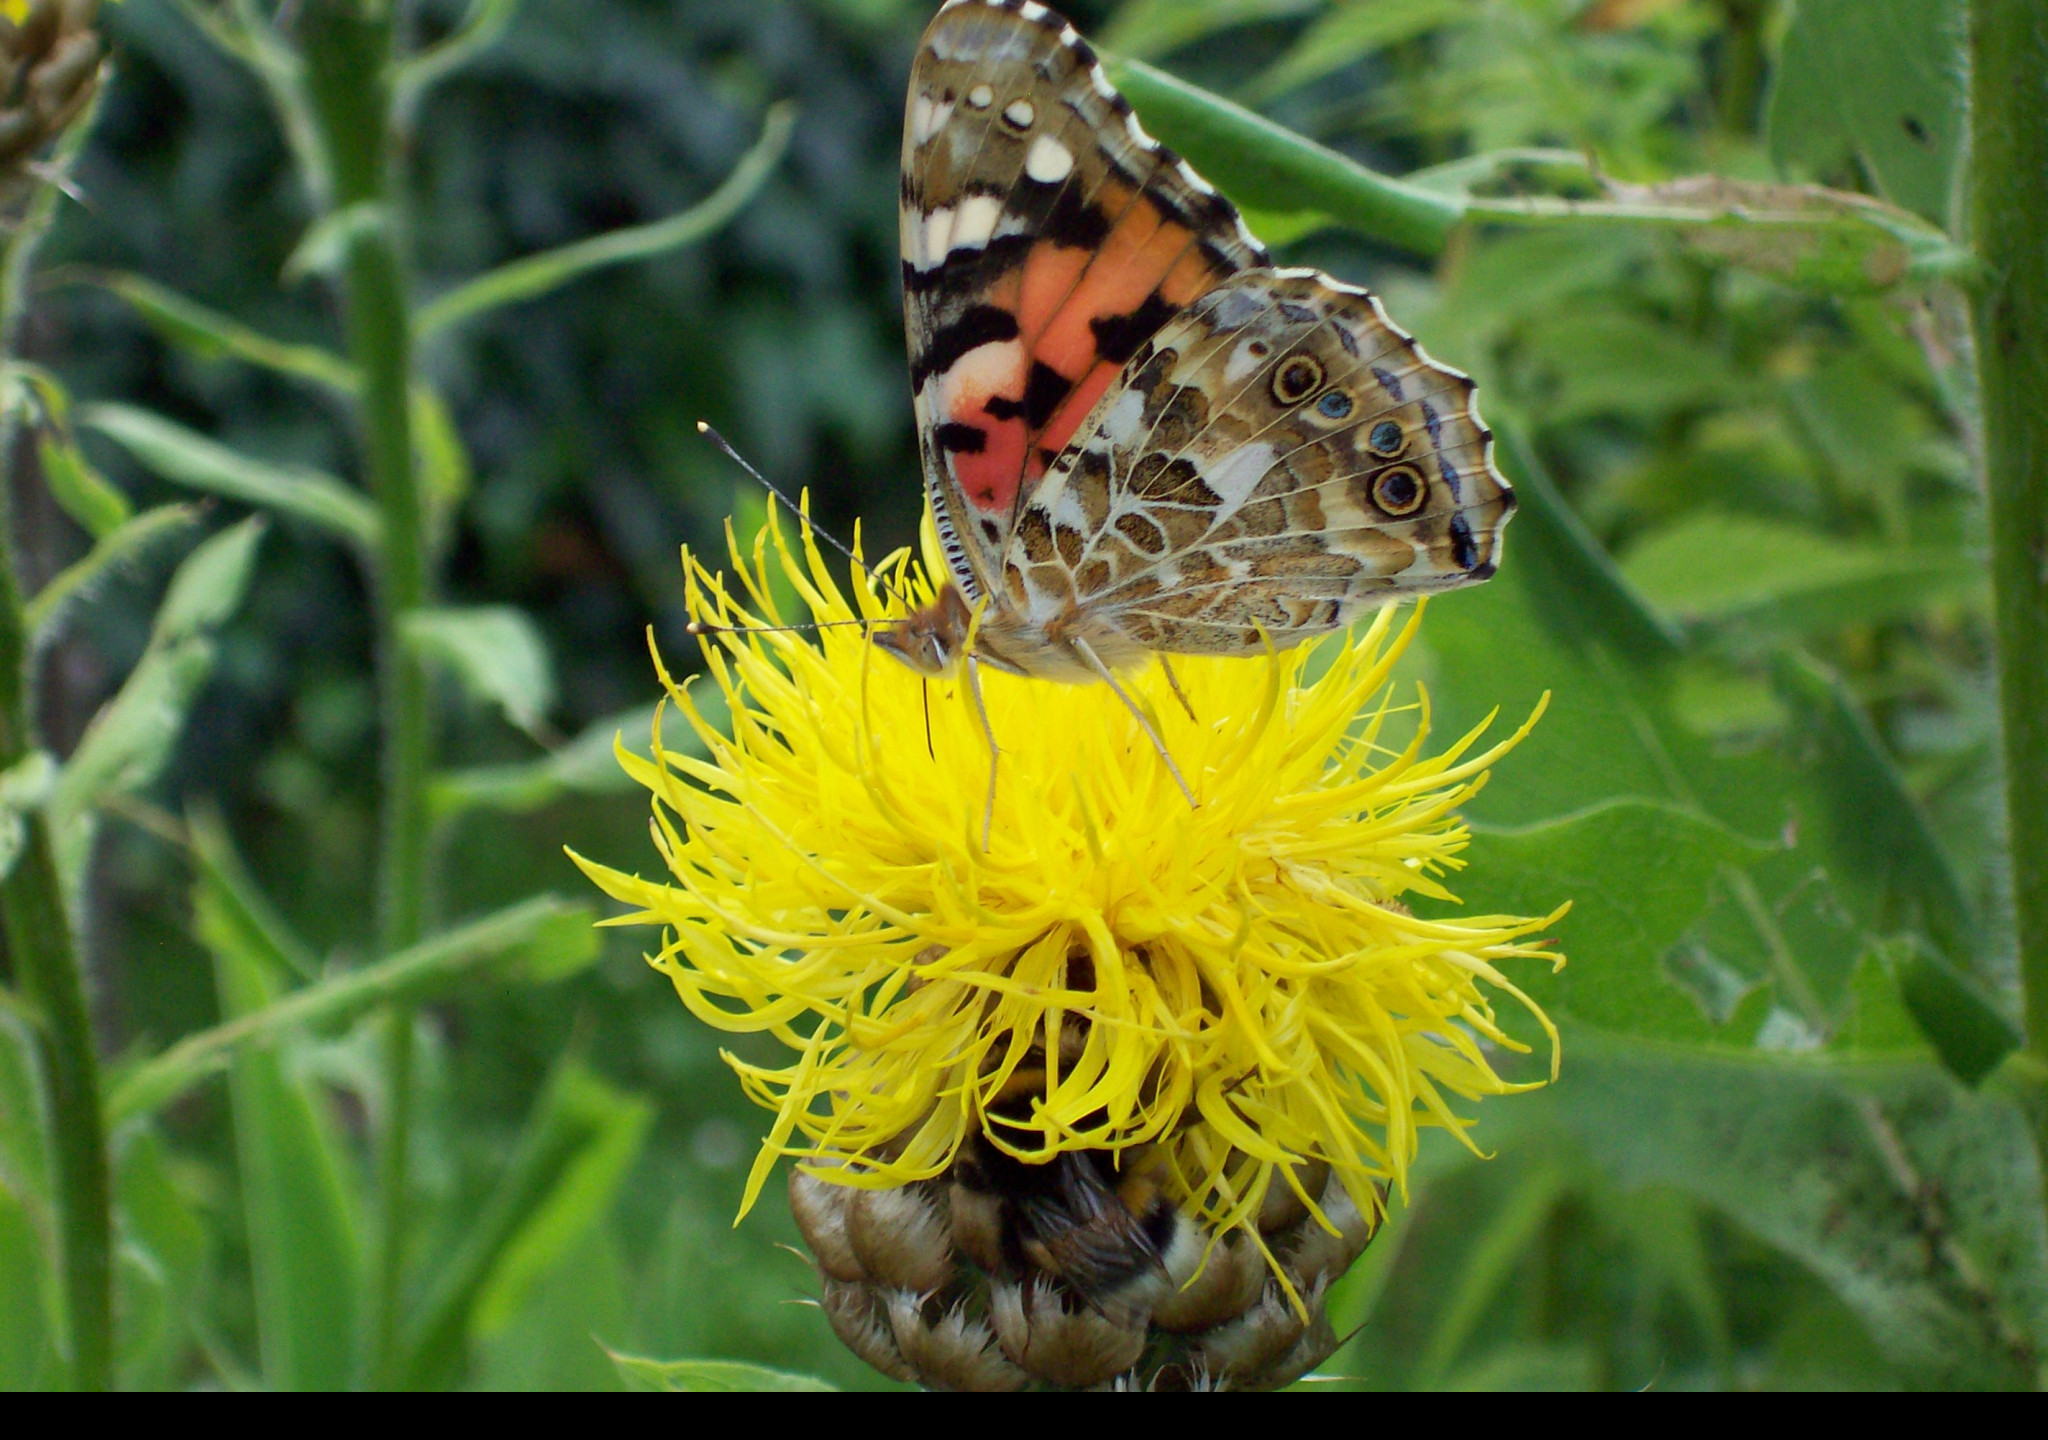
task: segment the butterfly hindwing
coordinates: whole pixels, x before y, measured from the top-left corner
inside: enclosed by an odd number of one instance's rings
[[[1085,43],[1057,14],[1029,0],[952,0],[927,29],[913,64],[903,148],[902,259],[911,371],[929,499],[954,573],[973,600],[994,581],[1017,518],[1049,467],[1136,352],[1165,324],[1226,277],[1268,260],[1233,208],[1171,152],[1146,136]]]
[[[1476,411],[1471,380],[1429,360],[1368,293],[1311,270],[1256,270],[1227,279],[1148,340],[1025,506],[1003,572],[1010,605],[1050,625],[1062,614],[1084,609],[1141,649],[1188,653],[1240,653],[1329,631],[1388,600],[1474,582],[1491,575],[1514,496],[1493,468],[1491,436]]]

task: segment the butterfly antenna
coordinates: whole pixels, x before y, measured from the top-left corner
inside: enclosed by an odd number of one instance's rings
[[[848,626],[869,626],[880,622],[861,618],[774,625],[725,625],[697,620],[690,621],[685,627],[685,633],[694,636],[721,634],[750,634],[796,632]]]
[[[788,509],[792,515],[804,515],[802,507],[743,457],[709,422],[699,420],[696,428],[729,458]],[[892,596],[908,608],[915,608],[912,602],[849,547],[828,531],[806,520],[809,533],[825,542],[864,571],[874,576]]]
[[[924,724],[927,743],[928,757],[935,761],[935,747],[933,743],[929,691],[929,681],[927,677],[922,685]]]

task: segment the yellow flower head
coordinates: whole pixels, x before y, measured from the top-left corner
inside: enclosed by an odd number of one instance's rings
[[[703,744],[706,759],[664,748],[657,719],[651,763],[620,747],[619,760],[653,795],[653,835],[669,877],[650,881],[577,858],[591,880],[634,911],[611,923],[664,926],[656,965],[699,1018],[729,1032],[770,1032],[794,1053],[780,1068],[727,1058],[750,1096],[776,1114],[745,1191],[750,1208],[779,1155],[790,1155],[842,1183],[888,1186],[942,1175],[972,1133],[1028,1161],[1075,1149],[1148,1150],[1173,1198],[1215,1230],[1248,1223],[1275,1182],[1311,1199],[1294,1172],[1325,1161],[1370,1215],[1385,1183],[1403,1184],[1423,1126],[1466,1129],[1451,1100],[1514,1091],[1487,1062],[1490,1045],[1522,1049],[1497,1023],[1490,994],[1513,996],[1557,1043],[1551,1023],[1496,967],[1514,956],[1563,961],[1524,939],[1557,918],[1417,918],[1400,901],[1411,894],[1443,899],[1468,835],[1454,811],[1516,739],[1472,755],[1479,731],[1426,756],[1427,712],[1395,709],[1389,672],[1421,621],[1419,608],[1401,625],[1387,611],[1359,633],[1264,658],[1175,660],[1194,718],[1174,699],[1157,665],[1130,678],[1200,803],[1191,809],[1135,718],[1106,685],[1065,685],[984,674],[988,716],[1002,752],[990,845],[982,847],[989,749],[965,685],[924,679],[874,649],[861,627],[716,635],[705,642],[709,684],[662,683]],[[806,533],[800,558],[771,521],[745,559],[734,545],[744,600],[686,554],[693,614],[715,625],[779,624],[773,581],[787,581],[819,621],[885,620],[930,597],[931,535],[922,571],[900,555],[848,600]],[[1414,734],[1396,749],[1384,742],[1400,715]]]

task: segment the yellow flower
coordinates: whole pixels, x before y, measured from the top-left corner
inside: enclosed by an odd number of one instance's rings
[[[1213,1231],[1246,1225],[1276,1182],[1313,1201],[1294,1173],[1326,1161],[1369,1216],[1406,1177],[1422,1127],[1468,1128],[1452,1100],[1517,1091],[1489,1065],[1488,1048],[1524,1049],[1497,1024],[1491,994],[1511,996],[1543,1027],[1556,1066],[1555,1028],[1497,967],[1517,956],[1564,962],[1526,939],[1558,917],[1423,919],[1408,912],[1403,896],[1443,900],[1468,834],[1454,812],[1521,735],[1474,755],[1479,730],[1427,756],[1428,707],[1395,708],[1390,671],[1420,625],[1420,606],[1401,623],[1388,611],[1357,633],[1265,658],[1175,660],[1194,717],[1174,699],[1157,665],[1131,678],[1200,803],[1191,809],[1141,728],[1109,688],[984,675],[988,713],[1002,752],[991,843],[983,851],[988,745],[963,685],[925,681],[868,644],[864,627],[719,635],[705,642],[709,683],[678,684],[655,657],[668,697],[693,726],[707,758],[663,748],[657,719],[651,763],[620,747],[621,764],[653,794],[653,836],[669,876],[651,881],[575,857],[592,881],[633,911],[610,923],[664,927],[656,965],[696,1016],[727,1032],[770,1032],[794,1054],[779,1068],[726,1057],[749,1095],[776,1114],[744,1192],[748,1209],[781,1155],[842,1183],[887,1187],[943,1174],[973,1132],[1026,1161],[1065,1151],[1156,1147],[1174,1200]],[[717,625],[780,623],[774,582],[800,595],[818,621],[885,620],[930,597],[932,541],[922,570],[900,555],[848,601],[806,532],[799,557],[771,521],[739,568],[745,601],[686,554],[693,614]]]

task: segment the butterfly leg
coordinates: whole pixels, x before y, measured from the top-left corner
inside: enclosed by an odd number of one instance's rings
[[[966,660],[966,671],[969,689],[990,751],[988,788],[985,801],[982,846],[984,855],[989,851],[1001,751],[992,728],[981,687],[979,665],[971,653]]]
[[[1085,640],[1076,638],[1069,641],[1074,651],[1110,688],[1135,717],[1162,760],[1190,807],[1199,808],[1198,803],[1173,758],[1150,719],[1118,681]]]
[[[1164,673],[1174,694],[1191,720],[1199,724],[1199,719],[1190,701],[1180,684],[1164,653],[1160,653],[1157,657],[1160,667]]]

